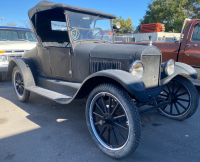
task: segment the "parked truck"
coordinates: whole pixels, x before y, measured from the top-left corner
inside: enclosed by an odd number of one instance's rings
[[[0,26],[0,83],[3,75],[6,74],[7,69],[9,61],[10,60],[13,58],[22,57],[22,56],[24,53],[24,52],[28,51],[36,46],[36,41],[31,29],[15,27]]]
[[[196,80],[192,80],[192,82],[196,85],[200,86],[200,19],[190,20],[192,19],[185,19],[182,29],[181,33],[179,33],[180,37],[181,38],[175,37],[171,39],[173,40],[156,40],[152,39],[153,43],[152,44],[161,50],[162,54],[162,62],[166,62],[167,60],[172,59],[177,62],[181,62],[185,63],[194,67],[198,74],[198,79]],[[137,40],[137,36],[142,35],[144,35],[144,33],[140,33],[142,34],[135,34],[132,36],[136,38],[136,42],[117,42],[115,43],[136,44],[148,44],[148,42],[147,38],[142,39],[147,41],[146,42],[142,41],[138,42]],[[146,33],[146,38],[152,34],[153,33]],[[160,33],[164,34],[166,33],[161,32]],[[156,35],[156,33],[155,33],[152,35]]]

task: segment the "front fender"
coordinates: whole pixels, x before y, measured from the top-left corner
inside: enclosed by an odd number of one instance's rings
[[[130,93],[140,100],[142,99],[146,89],[145,85],[141,80],[136,77],[125,71],[119,70],[104,70],[94,73],[86,78],[82,84],[82,85],[79,90],[77,95],[77,98],[80,98],[85,95],[85,91],[89,91],[87,90],[93,88],[96,86],[100,84],[107,83],[119,84]]]
[[[35,86],[36,84],[36,74],[32,63],[29,59],[21,58],[14,58],[9,61],[9,63],[7,71],[7,76],[11,77],[12,75],[13,68],[16,66],[18,66],[18,68],[19,68],[21,72],[23,77],[24,83],[25,88],[32,87],[30,86]]]
[[[162,72],[161,77],[161,84],[166,84],[172,79],[176,76],[181,74],[185,74],[188,75],[194,79],[197,79],[197,74],[196,70],[192,67],[184,63],[176,62],[175,65],[175,71],[171,76],[167,76],[164,72]]]

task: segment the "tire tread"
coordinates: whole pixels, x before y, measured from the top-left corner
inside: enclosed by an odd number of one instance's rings
[[[114,158],[118,159],[122,158],[126,156],[128,156],[134,152],[137,148],[139,144],[141,135],[141,124],[140,117],[138,111],[138,110],[135,104],[132,100],[131,98],[126,91],[119,87],[115,85],[107,83],[106,83],[99,85],[93,89],[93,90],[90,94],[88,98],[96,91],[103,89],[108,89],[109,91],[116,92],[115,94],[119,94],[124,102],[128,105],[130,111],[132,116],[132,119],[134,119],[134,124],[135,132],[133,132],[136,140],[131,146],[131,148],[129,148],[125,151],[124,155],[118,156],[117,154],[109,155],[112,156]],[[107,154],[109,153],[104,151],[102,151]],[[86,107],[87,109],[88,104],[88,102]],[[87,113],[87,111],[85,112]],[[87,116],[87,114],[85,115]]]

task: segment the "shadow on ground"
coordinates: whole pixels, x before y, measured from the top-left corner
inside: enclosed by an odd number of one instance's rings
[[[32,93],[28,103],[21,103],[16,99],[10,79],[6,79],[2,82],[0,82],[0,112],[3,112],[4,116],[0,115],[0,132],[5,134],[9,131],[12,135],[0,139],[0,162],[9,160],[10,161],[27,161],[31,162],[42,161],[91,161],[116,161],[100,151],[92,140],[87,128],[85,118],[85,100],[76,100],[68,105],[61,105],[57,103]],[[164,161],[168,162],[177,161],[199,161],[200,157],[200,142],[199,138],[200,128],[200,110],[198,109],[195,115],[191,118],[185,121],[181,122],[173,120],[151,113],[145,115],[141,117],[142,125],[142,133],[140,145],[134,154],[119,161]],[[38,128],[31,130],[15,134],[16,130],[17,130],[24,125],[28,128],[31,123],[36,124]],[[24,120],[21,116],[13,118],[14,112],[19,110],[27,113],[27,114]],[[15,123],[20,126],[12,130],[4,125],[9,122],[17,122]],[[11,102],[9,107],[1,106],[7,102]],[[196,89],[200,92],[200,88]],[[9,112],[9,116],[5,114]]]

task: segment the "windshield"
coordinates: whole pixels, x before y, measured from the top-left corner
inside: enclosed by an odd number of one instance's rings
[[[4,29],[0,29],[0,41],[6,41],[4,40],[11,41],[22,41],[26,40],[31,41],[36,41],[34,36],[32,32],[30,31],[24,30],[20,30]]]
[[[102,18],[98,16],[94,16],[83,14],[71,12],[68,12],[68,15],[70,27],[71,36],[73,40],[73,41],[90,40],[99,40],[113,42],[113,38],[111,24],[110,19],[108,19]]]

